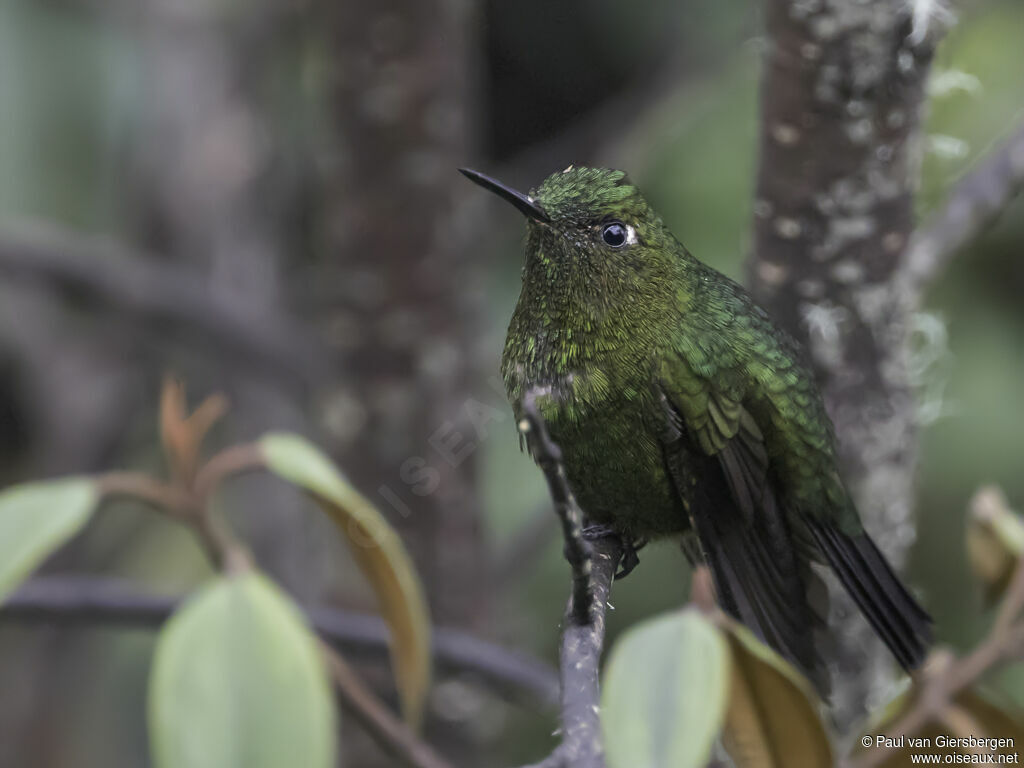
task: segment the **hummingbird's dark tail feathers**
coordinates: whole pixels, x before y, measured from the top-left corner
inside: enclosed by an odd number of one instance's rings
[[[686,482],[681,466],[698,466],[704,482],[696,490],[705,498],[697,498],[689,510],[700,551],[685,550],[692,559],[701,558],[711,569],[719,605],[725,612],[738,620],[810,678],[823,698],[829,695],[829,679],[818,641],[825,626],[824,590],[814,588],[817,578],[806,559],[801,557],[791,536],[786,519],[770,488],[761,488],[758,513],[747,514],[736,501],[717,458],[694,455],[683,462],[678,452],[686,449],[677,443],[667,451],[669,469],[677,483]]]
[[[866,532],[850,537],[828,523],[807,518],[807,526],[822,553],[867,620],[889,648],[902,667],[909,671],[918,668],[924,659],[932,639],[932,619],[907,590]]]
[[[719,602],[723,610],[746,625],[752,632],[784,657],[810,680],[821,697],[826,700],[831,696],[831,681],[823,651],[828,643],[827,622],[827,588],[805,562],[790,562],[780,567],[769,562],[770,557],[780,554],[765,546],[764,531],[743,536],[735,540],[717,542],[708,549],[707,558],[711,566]],[[784,582],[786,590],[779,592],[773,591]],[[772,580],[764,579],[771,572]]]
[[[664,448],[667,467],[681,497],[690,499],[688,510],[694,536],[689,541],[688,557],[706,562],[712,573],[719,605],[809,677],[823,697],[829,695],[829,676],[819,649],[827,611],[826,592],[796,543],[786,515],[766,477],[766,456],[763,446],[747,431],[738,439],[729,441],[716,456],[707,454],[689,437],[680,413],[668,407]]]
[[[799,556],[786,532],[780,532],[781,517],[773,518],[771,508],[753,520],[753,525],[744,526],[738,518],[729,519],[735,510],[724,504],[705,515],[698,510],[694,522],[705,560],[711,569],[720,606],[808,676],[821,696],[827,698],[830,693],[830,680],[819,642],[824,631],[827,606],[825,590],[815,588],[819,578]]]

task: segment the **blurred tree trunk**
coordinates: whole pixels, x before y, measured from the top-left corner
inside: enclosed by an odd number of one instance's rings
[[[337,459],[349,474],[400,526],[424,579],[436,621],[468,625],[479,619],[484,573],[474,481],[474,434],[465,409],[477,371],[468,351],[478,326],[472,303],[475,279],[453,214],[457,167],[464,158],[466,110],[466,5],[438,0],[358,0],[327,6],[331,24],[331,106],[337,133],[322,220],[324,257],[331,266],[318,277],[330,281],[331,299],[324,318],[339,370],[339,385],[324,397],[324,417]]]
[[[328,297],[319,311],[338,372],[338,385],[322,394],[320,422],[338,464],[397,527],[413,556],[436,622],[480,629],[485,622],[486,571],[475,483],[475,446],[479,438],[473,426],[472,387],[480,382],[471,348],[478,338],[477,271],[467,261],[466,236],[456,219],[457,167],[465,161],[467,110],[467,5],[439,0],[353,0],[323,5],[329,24],[329,101],[335,134],[325,181],[325,207],[320,213],[320,264],[316,266],[317,292]],[[466,764],[477,763],[464,722],[453,730],[431,736],[447,756]]]
[[[864,3],[787,0],[766,1],[767,44],[761,94],[760,168],[757,181],[751,283],[758,298],[805,344],[822,385],[826,404],[837,430],[844,473],[869,532],[898,568],[914,539],[913,480],[916,457],[915,404],[907,370],[907,336],[912,318],[896,277],[913,225],[913,192],[917,179],[918,133],[932,51],[942,24],[902,0],[874,0]],[[838,678],[833,702],[839,723],[848,724],[892,681],[892,659],[844,594],[834,599],[833,614],[840,620]]]

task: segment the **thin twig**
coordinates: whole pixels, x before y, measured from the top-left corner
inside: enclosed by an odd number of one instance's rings
[[[204,508],[202,512],[186,519],[194,533],[196,534],[211,560],[219,570],[231,574],[239,574],[253,567],[253,561],[248,549],[221,518],[213,514],[212,510]]]
[[[265,467],[266,463],[259,445],[255,443],[246,443],[230,447],[211,457],[197,473],[194,483],[196,494],[203,499],[208,498],[228,476],[259,469]]]
[[[160,627],[175,611],[185,597],[146,594],[129,584],[115,580],[75,575],[38,577],[23,584],[0,607],[0,620],[74,625],[78,624],[153,629]],[[558,700],[557,672],[546,663],[516,651],[509,650],[451,628],[435,627],[432,633],[432,650],[438,666],[452,673],[472,675],[498,692],[532,707],[554,707]],[[333,645],[357,656],[387,659],[389,652],[389,631],[385,622],[378,615],[357,613],[326,607],[308,607],[305,612],[317,634]]]
[[[192,489],[175,484],[165,482],[144,473],[128,471],[119,471],[103,474],[98,479],[100,491],[106,497],[125,496],[146,502],[173,519],[187,526],[196,535],[211,561],[220,569],[233,573],[239,572],[251,566],[251,558],[246,548],[223,522],[212,515],[207,503],[207,497],[199,495]]]
[[[1019,656],[1024,650],[1024,621],[1017,621],[1024,602],[1024,561],[1020,561],[992,628],[987,638],[965,657],[958,659],[950,658],[925,670],[923,677],[917,684],[919,691],[910,708],[885,734],[897,743],[900,736],[913,736],[930,723],[941,719],[949,707],[953,706],[957,695],[980,679],[986,672]],[[874,768],[884,763],[890,755],[890,748],[883,747],[860,753],[857,758],[846,762],[846,768]]]
[[[380,701],[342,657],[327,644],[321,641],[321,650],[342,704],[361,724],[387,752],[412,768],[451,768],[450,764],[441,757],[427,744],[421,740]]]
[[[572,589],[565,615],[560,647],[561,721],[562,741],[552,753],[532,768],[604,768],[605,763],[599,716],[600,689],[599,671],[604,639],[607,601],[614,575],[622,556],[622,542],[616,537],[605,537],[591,543],[582,537],[582,514],[570,489],[562,462],[561,450],[551,438],[536,403],[539,392],[531,389],[522,400],[523,423],[519,427],[527,436],[533,456],[544,473],[556,511],[562,523],[565,542],[565,556],[572,568]]]
[[[955,185],[944,205],[914,233],[907,251],[901,277],[912,295],[917,296],[945,269],[956,254],[980,235],[1024,188],[1024,121],[1007,140],[985,157]]]
[[[130,471],[112,471],[99,476],[97,481],[100,492],[104,497],[129,497],[146,503],[174,516],[180,515],[182,511],[194,507],[195,500],[188,491],[178,486],[165,482],[145,473]]]
[[[565,623],[561,639],[560,660],[562,723],[562,743],[559,750],[565,765],[574,768],[602,768],[605,764],[599,714],[600,693],[599,674],[605,631],[605,617],[610,589],[622,555],[622,542],[613,536],[596,540],[593,545],[593,565],[590,579],[592,607],[589,620],[585,622],[575,621],[571,603],[567,608]]]
[[[562,524],[564,541],[564,555],[572,570],[572,598],[569,604],[576,624],[586,623],[593,604],[590,587],[590,578],[592,546],[582,537],[582,514],[576,503],[566,477],[560,448],[550,437],[546,424],[538,409],[536,401],[539,392],[532,388],[522,399],[523,420],[519,430],[526,435],[533,457],[544,474],[556,512]]]
[[[548,757],[529,768],[603,768],[605,764],[599,714],[600,691],[599,672],[604,639],[607,602],[614,576],[622,556],[622,542],[613,536],[594,541],[591,586],[594,607],[588,621],[577,622],[571,603],[567,606],[560,647],[561,719],[562,741]]]

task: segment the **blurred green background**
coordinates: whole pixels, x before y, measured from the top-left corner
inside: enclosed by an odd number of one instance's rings
[[[238,129],[269,160],[254,171],[231,160],[232,142],[217,146],[213,159],[250,198],[248,221],[276,253],[271,278],[245,273],[235,296],[251,291],[282,294],[285,307],[303,302],[285,284],[319,254],[325,176],[362,148],[338,146],[329,114],[336,81],[325,3],[101,3],[89,0],[8,0],[0,5],[0,231],[40,222],[134,246],[158,262],[189,262],[215,279],[218,265],[196,250],[222,241],[174,234],[175,208],[191,191],[158,184],[188,141],[189,92],[235,98],[240,90],[257,120],[226,110],[226,131]],[[760,18],[752,6],[696,0],[637,3],[493,1],[469,6],[458,43],[465,52],[466,121],[460,161],[526,188],[569,163],[594,162],[626,169],[693,254],[740,280],[749,245],[755,157]],[[1024,203],[1023,197],[931,288],[913,364],[921,407],[918,533],[908,576],[937,620],[938,636],[960,650],[972,646],[991,621],[968,574],[963,541],[966,503],[981,483],[997,482],[1017,509],[1024,509],[1024,407]],[[162,373],[182,371],[199,394],[218,386],[272,427],[303,423],[301,397],[278,409],[262,410],[248,374],[211,374],[172,333],[166,349],[131,337],[130,321],[33,284],[0,284],[0,479],[7,483],[43,474],[123,466],[158,466],[153,403]],[[135,766],[145,764],[144,691],[152,636],[143,632],[106,629],[60,631],[1,622],[0,638],[0,766]],[[475,462],[481,526],[478,544],[499,567],[473,630],[553,661],[567,579],[556,529],[536,522],[548,513],[543,478],[524,455],[509,420],[492,425]],[[1017,0],[982,0],[968,4],[936,56],[918,206],[924,218],[966,169],[1024,119],[1024,5]],[[201,557],[181,531],[125,506],[109,510],[87,535],[49,567],[131,577],[169,594],[186,588],[207,573]],[[473,327],[481,377],[496,372],[504,330],[519,288],[521,221],[498,204],[471,200],[476,190],[454,186],[456,205],[487,214],[467,246],[479,269],[481,324]],[[552,713],[508,703],[458,680],[440,686],[434,712],[501,765],[535,758],[551,744]],[[682,556],[673,546],[644,549],[641,568],[616,590],[610,632],[686,600],[689,580]],[[361,606],[360,588],[323,588],[353,575],[319,549],[311,570],[272,556],[274,526],[242,523],[271,559],[268,569],[299,595]],[[232,56],[224,90],[197,88],[204,60]],[[306,509],[289,532],[309,544],[329,530]],[[999,684],[1024,707],[1024,676],[1019,667],[1004,675]],[[482,383],[471,390],[484,402],[505,408],[499,395]],[[53,392],[77,391],[82,402],[65,406]]]

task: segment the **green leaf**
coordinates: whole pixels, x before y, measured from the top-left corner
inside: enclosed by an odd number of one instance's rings
[[[99,499],[99,493],[95,480],[77,477],[15,486],[0,493],[0,602],[49,555],[77,533],[88,520]]]
[[[152,756],[155,768],[284,768],[290,766],[333,768],[336,748],[336,715],[330,686],[316,639],[291,601],[263,576],[251,571],[239,575],[218,577],[189,600],[165,626],[158,639],[149,687],[149,722]]]
[[[722,725],[730,684],[729,651],[723,634],[701,614],[691,609],[641,623],[623,635],[613,649],[607,666],[602,696],[601,719],[609,768],[704,768]]]
[[[301,436],[279,433],[264,436],[260,443],[268,468],[276,474],[310,493],[326,511],[345,536],[355,559],[375,591],[382,614],[390,629],[392,662],[405,720],[416,729],[420,725],[431,673],[430,622],[421,584],[406,550],[397,534],[375,507],[350,484],[326,456]]]
[[[723,743],[738,768],[787,768],[792,765],[807,768],[831,768],[833,761],[831,746],[820,716],[822,707],[809,683],[790,664],[738,622],[723,616],[719,624],[726,630],[732,657],[732,681],[723,734]]]

